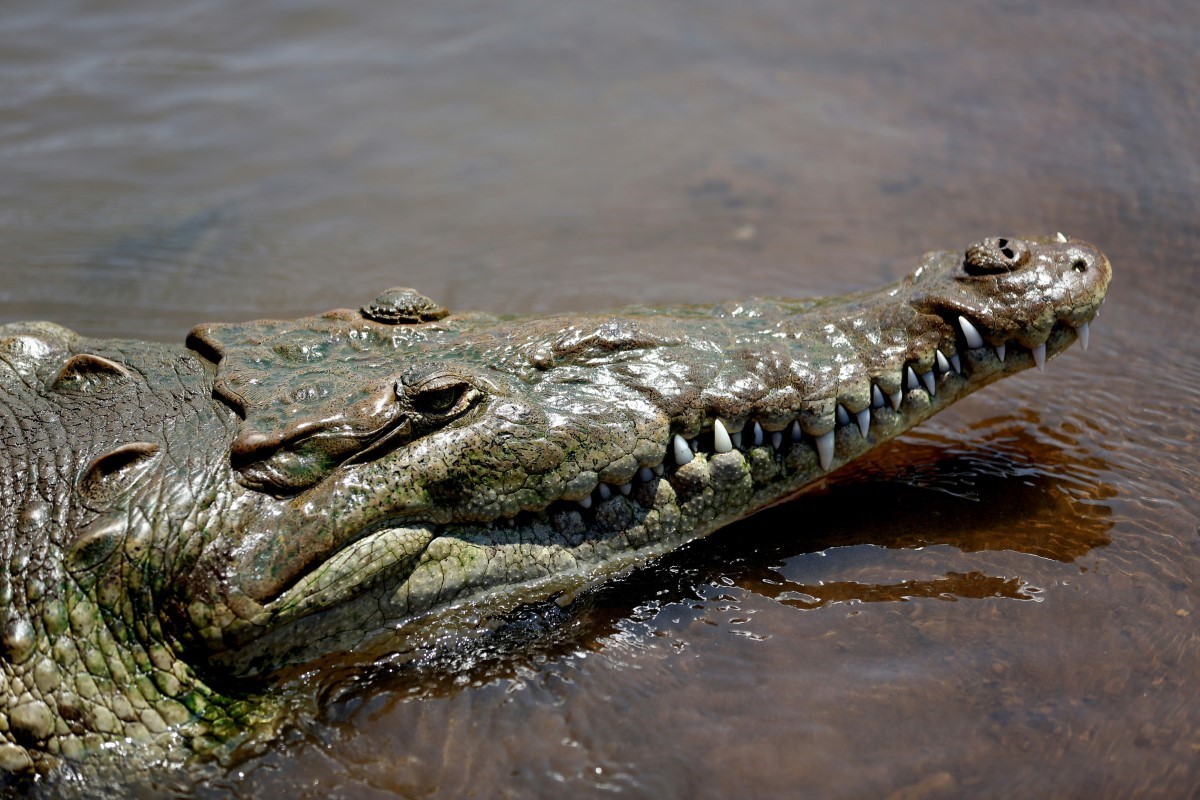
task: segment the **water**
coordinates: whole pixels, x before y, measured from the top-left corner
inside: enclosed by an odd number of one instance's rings
[[[417,671],[335,662],[317,691],[295,681],[296,721],[279,740],[220,764],[169,775],[124,775],[121,791],[309,797],[600,795],[655,796],[1183,796],[1200,791],[1200,501],[1197,497],[1200,351],[1196,344],[1200,238],[1200,12],[1189,2],[940,3],[654,2],[269,2],[8,2],[0,13],[0,320],[50,318],[89,334],[179,340],[195,322],[295,315],[366,302],[385,286],[408,283],[451,308],[532,313],[763,294],[812,295],[868,287],[906,272],[920,253],[996,234],[1066,232],[1102,246],[1116,275],[1088,354],[1076,351],[966,401],[811,496],[748,520],[599,591],[568,612],[531,611],[485,647],[449,654]]]

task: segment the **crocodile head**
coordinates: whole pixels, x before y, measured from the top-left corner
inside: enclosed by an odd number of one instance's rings
[[[610,314],[524,319],[449,314],[411,290],[392,290],[361,311],[338,310],[307,319],[203,326],[193,331],[190,344],[218,366],[214,393],[242,420],[228,455],[236,496],[223,523],[175,590],[174,609],[198,651],[220,668],[249,673],[386,638],[390,648],[438,619],[479,620],[456,609],[502,610],[580,588],[782,500],[981,386],[1046,361],[1086,334],[1110,281],[1111,267],[1098,249],[1061,236],[1044,239],[987,239],[962,252],[928,253],[912,275],[876,291],[819,301],[757,299],[711,307],[633,308]]]

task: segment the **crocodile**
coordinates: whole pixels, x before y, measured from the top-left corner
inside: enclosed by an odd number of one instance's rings
[[[1110,263],[1095,246],[1060,235],[1036,238],[988,238],[962,251],[929,252],[909,276],[877,290],[818,300],[759,298],[711,306],[637,307],[601,314],[525,317],[450,312],[412,289],[392,288],[358,310],[340,309],[301,319],[200,325],[180,344],[87,338],[48,321],[0,325],[0,767],[7,781],[24,780],[111,749],[151,759],[214,753],[272,720],[271,676],[340,653],[413,653],[486,630],[490,621],[528,604],[570,597],[729,523],[784,500],[957,400],[1002,377],[1037,367],[1087,335],[1112,277]]]

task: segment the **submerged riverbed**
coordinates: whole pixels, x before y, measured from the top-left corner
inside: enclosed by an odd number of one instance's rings
[[[10,2],[1,13],[0,321],[48,318],[86,333],[179,341],[195,322],[303,315],[366,302],[388,285],[411,285],[450,308],[526,313],[762,295],[808,296],[868,288],[910,271],[921,253],[999,235],[1066,233],[1098,244],[1114,263],[1114,281],[1090,345],[969,399],[804,497],[726,529],[557,611],[531,610],[486,645],[449,651],[418,669],[338,661],[289,683],[296,719],[280,739],[203,768],[120,775],[107,789],[211,797],[584,796],[1185,796],[1200,790],[1200,455],[1200,351],[1194,334],[1200,291],[1200,13],[1192,3],[1002,3],[582,2],[264,2]]]

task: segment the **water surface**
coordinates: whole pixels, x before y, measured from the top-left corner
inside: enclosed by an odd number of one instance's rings
[[[1072,350],[1049,366],[971,398],[805,498],[728,528],[559,612],[533,609],[487,646],[451,653],[419,670],[335,662],[314,697],[297,681],[297,719],[279,740],[222,764],[170,775],[126,774],[114,792],[313,797],[601,795],[654,796],[1183,796],[1200,791],[1200,502],[1197,498],[1200,360],[1195,333],[1200,287],[1200,12],[1189,2],[737,2],[526,0],[503,4],[345,0],[341,3],[108,0],[104,2],[8,2],[0,14],[0,320],[49,318],[88,334],[178,340],[198,321],[297,315],[365,302],[386,286],[410,284],[451,308],[535,313],[764,294],[815,295],[868,287],[904,274],[924,250],[961,247],[985,235],[1065,232],[1103,247],[1116,275],[1088,354]]]

